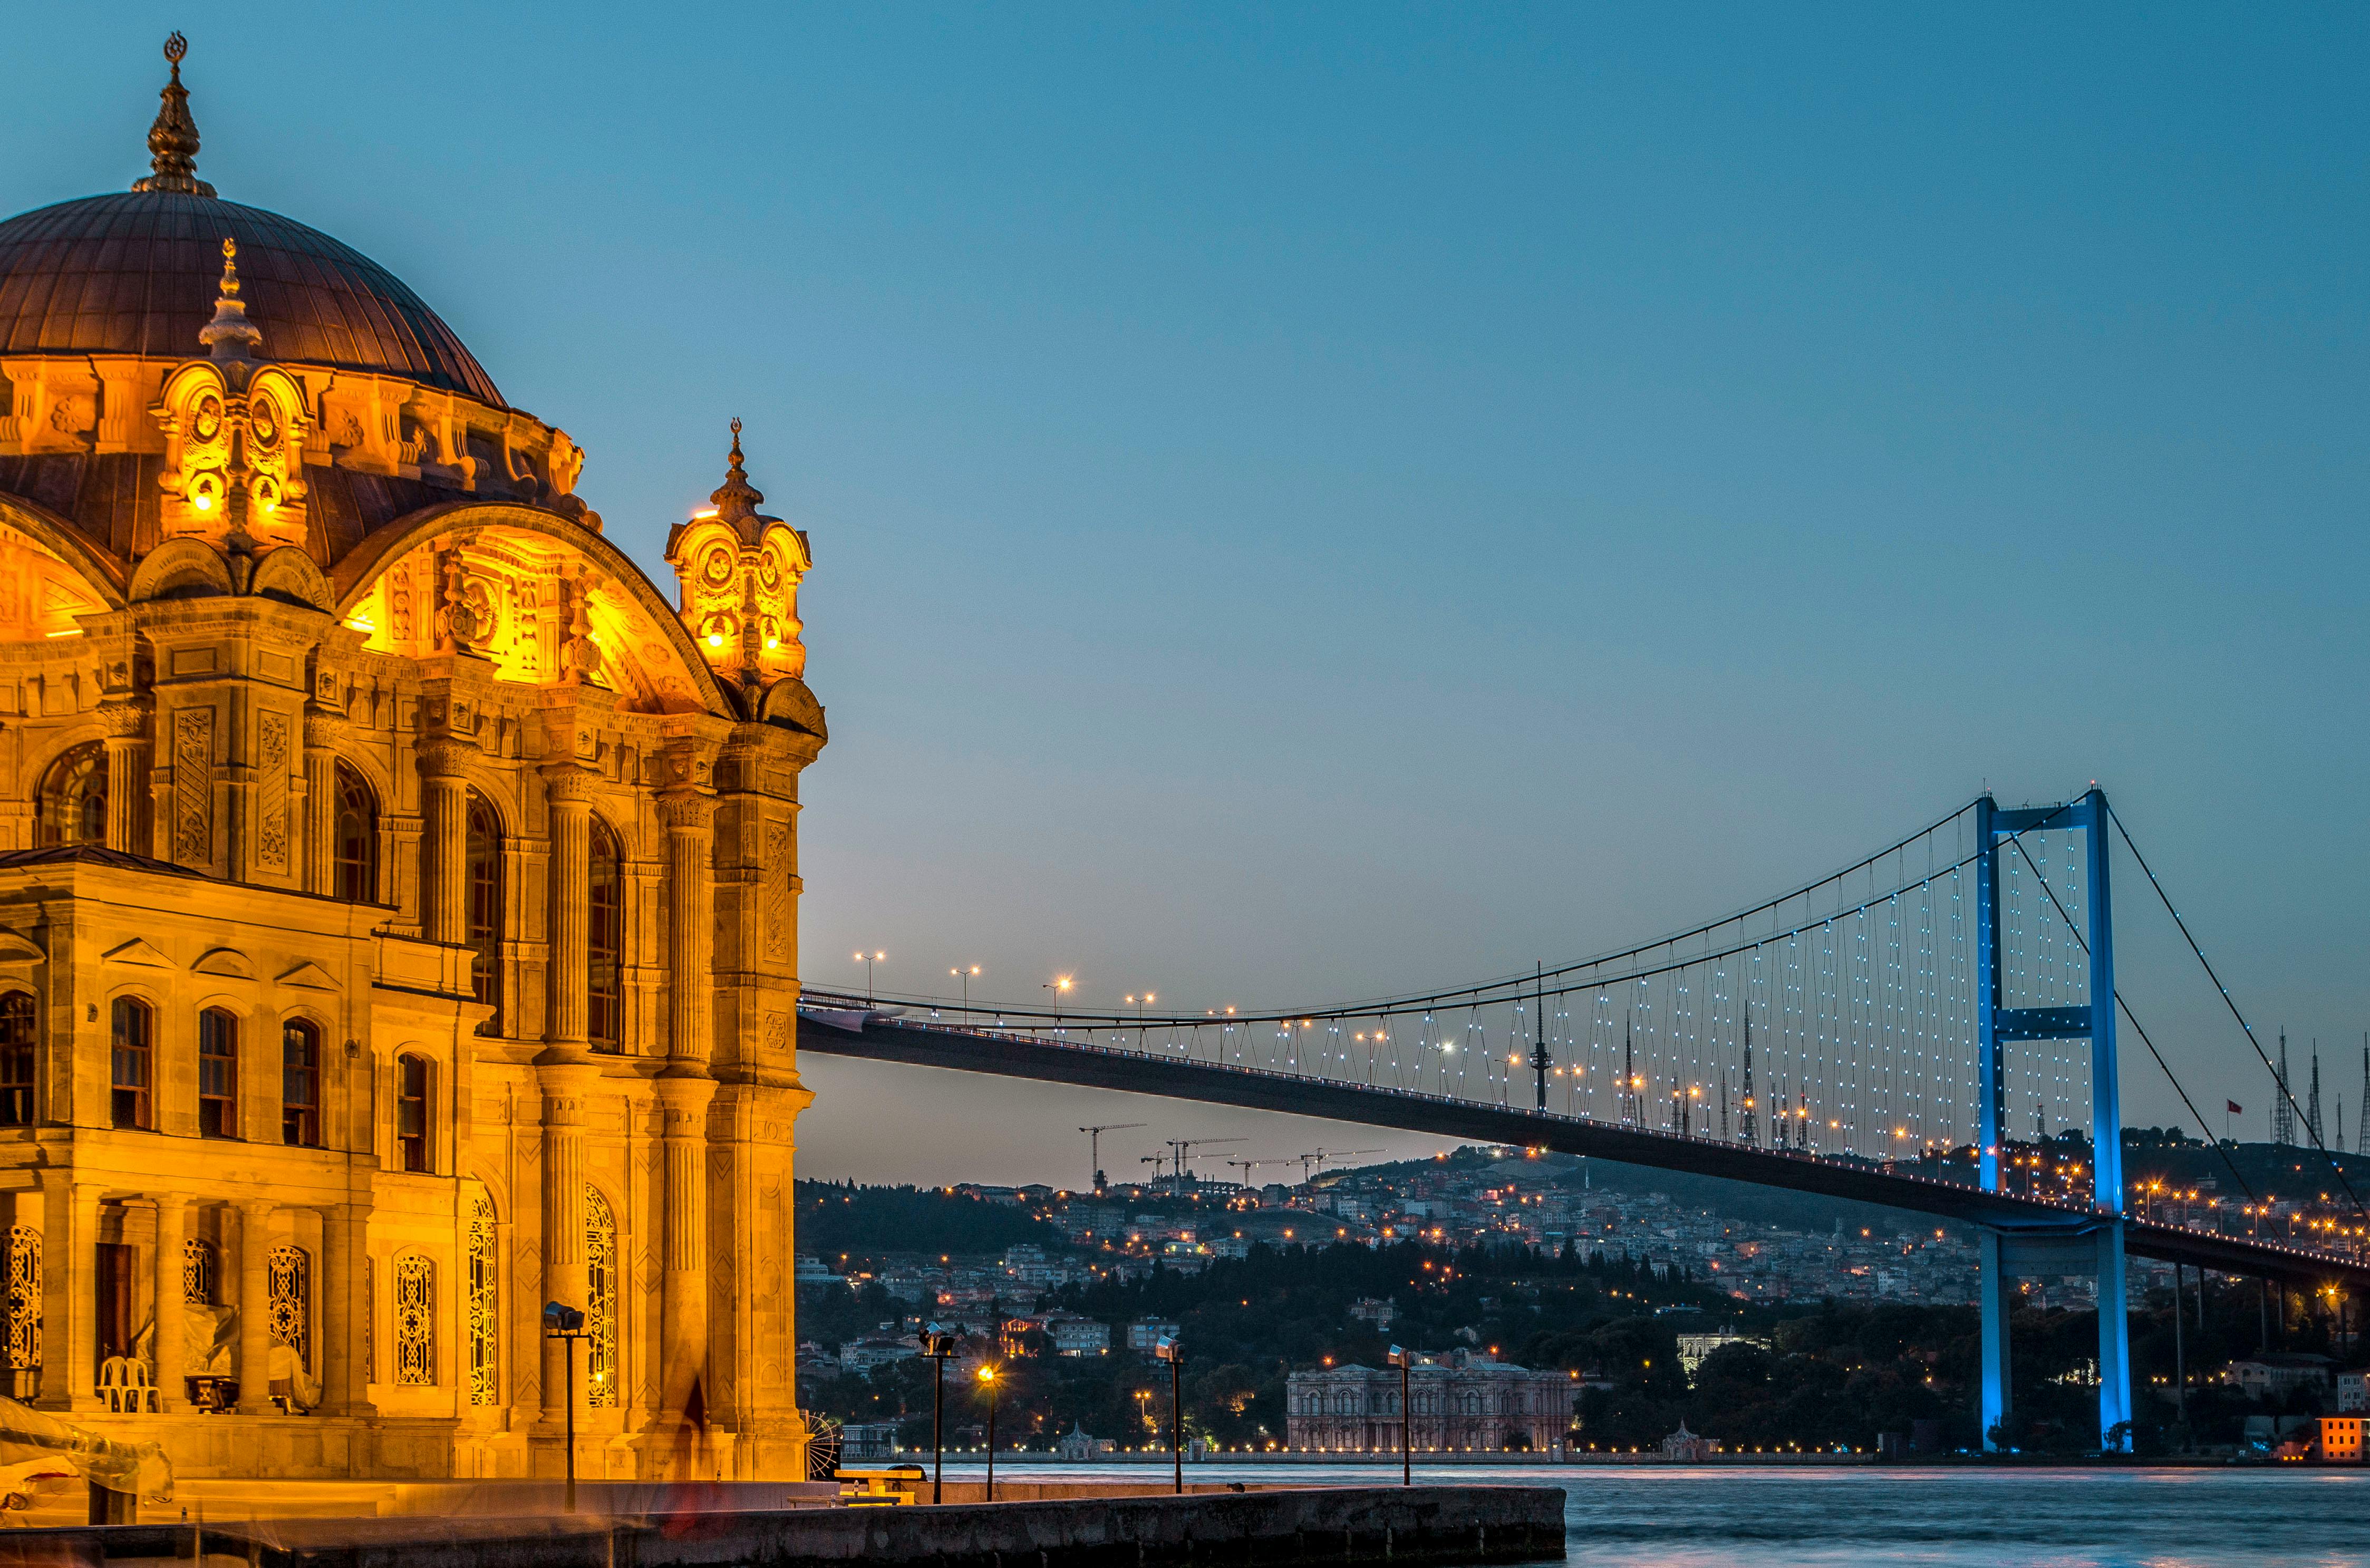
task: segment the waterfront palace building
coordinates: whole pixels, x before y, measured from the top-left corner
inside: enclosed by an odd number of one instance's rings
[[[1408,1368],[1408,1446],[1414,1453],[1525,1451],[1544,1454],[1562,1452],[1571,1427],[1578,1384],[1570,1373],[1536,1370],[1460,1353],[1444,1359],[1423,1355]],[[1291,1373],[1286,1379],[1287,1444],[1295,1450],[1365,1454],[1399,1452],[1402,1430],[1400,1370],[1352,1365]]]
[[[572,1364],[580,1470],[591,1476],[800,1477],[806,1447],[793,1393],[792,1123],[810,1099],[796,1063],[798,780],[825,742],[795,608],[807,537],[758,508],[735,431],[723,488],[667,538],[672,594],[648,581],[575,490],[586,455],[562,431],[511,405],[451,329],[408,286],[344,244],[201,182],[177,35],[145,179],[0,222],[0,1183],[6,1375],[15,1396],[106,1435],[160,1442],[184,1475],[311,1477],[558,1475]],[[546,1301],[581,1309],[583,1339],[546,1339]]]

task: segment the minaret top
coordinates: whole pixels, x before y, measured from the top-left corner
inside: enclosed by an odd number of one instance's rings
[[[236,241],[227,236],[221,242],[224,263],[213,318],[201,330],[200,339],[216,360],[250,359],[262,344],[260,328],[247,318],[236,264]]]
[[[152,156],[152,175],[137,180],[131,189],[136,192],[164,192],[214,197],[215,188],[195,178],[195,159],[200,148],[199,133],[188,108],[188,95],[179,79],[179,62],[187,55],[187,39],[177,30],[165,42],[164,52],[171,66],[171,78],[160,94],[160,109],[147,138]]]
[[[744,468],[740,438],[743,422],[737,417],[731,421],[732,442],[729,460],[729,471],[724,484],[710,495],[719,520],[753,541],[756,530],[747,525],[757,518],[756,506],[765,496],[749,483]]]

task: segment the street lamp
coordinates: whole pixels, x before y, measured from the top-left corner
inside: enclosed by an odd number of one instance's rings
[[[853,955],[854,961],[865,963],[867,970],[868,1001],[874,1000],[873,966],[879,962],[885,961],[885,951],[864,952],[859,951]]]
[[[949,974],[960,978],[962,988],[962,1014],[968,1020],[968,980],[982,974],[981,966],[974,964],[967,967],[957,967],[949,970]]]
[[[1071,975],[1057,975],[1054,979],[1043,984],[1041,987],[1054,992],[1057,1005],[1074,986],[1075,982]]]
[[[995,1428],[998,1371],[994,1366],[983,1365],[975,1376],[986,1393],[988,1403],[986,1429],[986,1444],[987,1460],[985,1489],[985,1501],[992,1503],[994,1499],[994,1469],[995,1451]]]
[[[943,1324],[934,1321],[925,1326],[917,1336],[923,1355],[934,1361],[933,1435],[933,1505],[941,1502],[942,1456],[943,1376],[946,1359],[954,1352],[957,1335]]]
[[[575,1342],[591,1338],[583,1311],[555,1301],[546,1303],[543,1312],[544,1338],[561,1342],[565,1373],[565,1510],[572,1514],[576,1509],[575,1392]]]
[[[1173,1493],[1182,1495],[1181,1463],[1181,1346],[1174,1337],[1163,1336],[1156,1341],[1154,1351],[1156,1357],[1168,1363],[1171,1373],[1172,1395],[1172,1435]]]
[[[1413,1358],[1410,1352],[1402,1346],[1392,1344],[1387,1351],[1388,1364],[1398,1366],[1401,1373],[1401,1424],[1402,1487],[1411,1486],[1411,1449],[1410,1369]]]

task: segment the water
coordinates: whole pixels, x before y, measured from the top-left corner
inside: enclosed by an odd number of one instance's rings
[[[2236,1566],[2370,1564],[2370,1470],[2286,1468],[2232,1470],[2176,1469],[2049,1470],[1631,1466],[1418,1467],[1418,1483],[1556,1485],[1566,1490],[1567,1564],[1601,1568],[1790,1568],[1849,1564],[2018,1565],[2054,1568],[2231,1568]],[[1312,1484],[1390,1484],[1397,1473],[1372,1466],[1188,1465],[1188,1481],[1234,1480]],[[1148,1472],[1148,1466],[998,1465],[1000,1479],[1110,1478]],[[948,1474],[977,1479],[979,1466],[948,1464]]]

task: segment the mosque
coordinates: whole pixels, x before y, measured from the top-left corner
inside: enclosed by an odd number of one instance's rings
[[[810,563],[806,534],[759,511],[735,431],[723,485],[667,538],[672,600],[615,545],[576,488],[586,455],[564,432],[512,405],[453,331],[402,281],[324,233],[221,197],[202,179],[176,34],[145,179],[1,221],[0,229],[0,1137],[6,1393],[109,1435],[161,1443],[185,1477],[374,1478],[558,1475],[573,1396],[577,1469],[588,1477],[801,1477],[806,1442],[794,1395],[792,1125],[810,1098],[796,1067],[798,781],[827,736],[806,681],[796,590]],[[581,1339],[546,1337],[546,1301],[582,1310]]]

